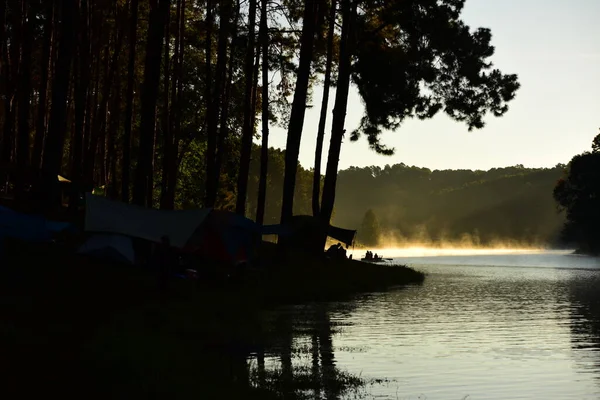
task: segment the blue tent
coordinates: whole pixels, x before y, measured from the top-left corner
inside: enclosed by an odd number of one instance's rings
[[[31,215],[20,213],[8,208],[0,206],[0,238],[9,237],[23,240],[31,242],[45,242],[52,239],[53,234],[72,228],[71,224],[63,222],[51,221],[46,220],[43,216],[37,215]]]

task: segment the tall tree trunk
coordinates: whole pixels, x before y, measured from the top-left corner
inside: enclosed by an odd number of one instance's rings
[[[337,0],[331,0],[331,5],[328,26],[326,66],[323,88],[323,93],[316,144],[312,196],[312,206],[313,216],[318,217],[320,210],[320,194],[321,174],[322,152],[327,116],[331,78],[331,74],[333,58],[333,44],[336,15]]]
[[[8,63],[9,59],[6,48],[8,43],[8,39],[6,36],[6,22],[7,0],[0,0],[0,99],[5,99],[2,105],[4,109],[4,118],[7,118],[6,110],[10,108],[7,107],[8,99],[8,79],[5,78],[9,73]],[[4,128],[2,134],[2,140],[0,141],[0,145],[3,145],[4,141]],[[0,152],[2,147],[0,146]]]
[[[31,60],[32,44],[35,22],[35,14],[33,5],[23,0],[23,6],[22,13],[24,21],[22,25],[23,31],[21,44],[22,48],[21,52],[22,56],[19,81],[19,99],[18,103],[19,121],[16,156],[17,172],[15,183],[15,199],[24,199],[24,187],[29,161],[29,145],[30,127],[29,123],[30,113],[31,89]]]
[[[5,163],[11,163],[13,152],[15,145],[15,112],[18,88],[16,84],[18,82],[21,51],[22,21],[22,9],[16,5],[12,10],[12,37],[8,38],[8,32],[5,33],[7,45],[10,39],[10,48],[5,44],[3,57],[5,66],[5,75],[1,78],[5,79],[5,104],[2,146],[0,156],[1,161]]]
[[[218,186],[219,176],[220,171],[216,170],[216,160],[218,140],[218,123],[223,94],[222,88],[223,82],[226,76],[227,62],[227,48],[228,36],[230,28],[231,8],[232,4],[231,0],[226,0],[221,2],[221,13],[217,51],[217,62],[215,74],[215,82],[211,97],[211,101],[207,109],[207,135],[206,170],[206,190],[205,207],[214,207],[216,202]]]
[[[104,147],[106,132],[107,109],[111,90],[116,73],[118,69],[118,65],[123,36],[122,32],[119,29],[116,34],[116,40],[113,54],[109,65],[109,45],[107,44],[105,56],[105,63],[104,84],[102,92],[102,96],[97,117],[92,130],[90,144],[85,162],[84,161],[86,178],[89,183],[93,182],[96,156],[100,144],[102,150]],[[102,157],[104,151],[100,151]],[[101,173],[102,178],[105,174]],[[157,67],[160,69],[160,65]]]
[[[262,47],[262,117],[262,133],[261,152],[257,210],[256,211],[256,222],[261,225],[264,223],[266,197],[268,162],[269,121],[269,80],[268,73],[269,69],[268,54],[268,47],[269,41],[267,15],[267,0],[261,0],[261,6],[260,33],[259,37]]]
[[[353,5],[350,0],[341,0],[343,21],[340,46],[338,79],[335,102],[333,113],[331,137],[328,155],[328,159],[324,184],[320,216],[322,223],[328,225],[331,219],[335,200],[335,195],[338,167],[342,141],[345,131],[344,127],[347,108],[350,78],[351,68],[351,59],[354,42],[354,21],[356,13],[356,1]],[[324,248],[326,238],[322,238],[322,243]]]
[[[116,79],[110,118],[110,127],[107,140],[108,160],[108,164],[107,168],[108,172],[107,186],[107,193],[109,198],[113,199],[117,199],[118,195],[117,176],[116,172],[117,168],[117,156],[116,141],[119,125],[121,118],[121,79]]]
[[[122,172],[121,185],[122,183],[121,193],[122,201],[128,203],[130,200],[130,180],[131,158],[131,139],[134,89],[136,48],[137,38],[138,6],[139,0],[131,0],[130,9],[129,55],[128,68],[125,119],[123,141],[123,151]]]
[[[47,2],[45,12],[44,33],[42,45],[42,61],[40,72],[39,99],[36,120],[36,130],[32,154],[32,159],[35,169],[39,169],[41,166],[43,145],[47,127],[47,121],[46,117],[47,109],[48,80],[51,75],[51,60],[53,44],[54,31],[54,17],[55,11],[54,2]]]
[[[133,204],[144,206],[148,204],[147,198],[148,190],[152,183],[153,178],[152,174],[153,146],[155,129],[156,107],[160,74],[160,61],[162,54],[162,45],[167,13],[170,11],[170,0],[151,0],[148,31],[144,77],[141,96],[141,109],[140,140],[137,166],[135,172],[135,178],[133,196]]]
[[[166,166],[167,182],[167,189],[165,199],[165,208],[169,209],[173,209],[175,204],[175,193],[177,182],[177,173],[179,168],[178,155],[178,151],[181,134],[181,127],[180,108],[182,103],[183,83],[184,36],[185,34],[185,0],[179,0],[178,5],[179,9],[177,26],[178,30],[175,46],[176,48],[176,58],[174,76],[174,80],[172,88],[171,125],[170,129],[171,135],[169,145],[169,162]]]
[[[88,160],[89,150],[92,140],[92,133],[97,129],[93,126],[98,123],[99,110],[97,106],[99,101],[100,85],[101,77],[100,66],[102,60],[101,53],[101,46],[97,42],[93,49],[94,70],[93,75],[92,82],[95,82],[94,89],[89,91],[87,100],[88,106],[84,130],[83,146],[85,159],[83,160],[84,168],[83,174],[87,177],[86,170],[90,161]],[[89,185],[90,191],[93,187],[93,182],[85,182]],[[95,36],[94,31],[92,36]]]
[[[244,108],[244,121],[241,144],[241,150],[240,165],[238,173],[236,208],[236,214],[245,215],[248,180],[253,134],[252,117],[253,109],[252,105],[253,101],[253,90],[254,84],[253,79],[255,40],[256,0],[250,0],[248,21],[249,19],[248,38],[244,70],[246,80],[245,85]]]
[[[233,28],[229,58],[229,65],[224,82],[227,82],[222,86],[223,92],[221,106],[220,124],[220,129],[217,142],[217,149],[214,174],[217,178],[215,192],[218,193],[222,166],[224,155],[226,152],[226,141],[229,134],[228,117],[229,119],[229,102],[233,85],[234,50],[235,50],[233,46],[237,38],[237,30],[240,13],[240,0],[236,0],[236,5],[235,16],[233,22]]]
[[[281,223],[288,223],[293,215],[293,205],[299,152],[306,108],[306,103],[310,74],[311,65],[313,56],[313,45],[316,26],[316,20],[318,16],[318,6],[319,0],[305,0],[305,5],[300,46],[300,56],[295,89],[288,129],[285,157],[284,178],[281,218]]]
[[[72,156],[71,175],[71,180],[80,186],[83,181],[84,176],[82,159],[83,155],[84,132],[85,112],[87,107],[86,103],[89,83],[90,70],[89,55],[90,50],[88,32],[88,7],[87,0],[80,0],[80,11],[78,24],[80,39],[78,45],[78,55],[76,62],[78,76],[75,80],[75,127],[72,146],[73,150]],[[79,194],[74,190],[70,198],[69,207],[72,211],[77,210],[79,203]]]
[[[150,177],[146,191],[146,206],[153,209],[154,203],[154,175],[157,157],[156,151],[158,142],[158,119],[155,119],[155,124],[152,141],[151,158],[150,173]]]
[[[60,199],[57,176],[59,174],[62,161],[64,136],[66,129],[66,119],[69,82],[75,37],[74,27],[76,20],[77,4],[76,0],[61,0],[60,44],[52,88],[52,104],[48,134],[44,145],[44,158],[42,168],[42,186],[46,201],[44,208],[48,210],[59,204]]]
[[[0,76],[2,76],[4,72],[5,62],[6,62],[2,56],[4,52],[7,41],[5,34],[6,34],[5,26],[6,24],[6,18],[7,0],[0,0],[0,39],[0,55]]]
[[[162,129],[163,149],[162,162],[160,205],[160,209],[167,209],[167,194],[168,172],[168,166],[171,161],[172,132],[169,118],[170,110],[169,103],[170,61],[170,12],[167,16],[167,21],[165,25],[165,37],[163,83],[163,106]],[[179,24],[180,1],[178,0],[177,5],[176,23]],[[177,42],[175,48],[174,60],[177,62]],[[177,27],[176,29],[176,38],[177,36]],[[172,85],[175,86],[175,81]]]

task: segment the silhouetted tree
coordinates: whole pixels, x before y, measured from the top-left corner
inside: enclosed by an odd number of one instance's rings
[[[126,107],[123,139],[122,144],[123,150],[121,192],[122,201],[126,202],[130,202],[130,180],[131,174],[130,170],[131,162],[131,136],[133,121],[133,111],[135,76],[135,63],[136,53],[137,31],[139,0],[131,0],[130,6],[129,35],[129,55],[127,71]]]
[[[357,19],[356,35],[351,37],[355,50],[355,62],[352,67],[352,76],[365,105],[365,113],[360,126],[352,135],[353,141],[365,133],[372,149],[382,154],[392,154],[393,150],[381,144],[379,138],[382,129],[396,130],[405,118],[415,116],[422,119],[431,118],[442,109],[457,121],[465,121],[470,129],[484,127],[483,117],[489,112],[496,116],[502,116],[508,109],[507,103],[513,99],[519,86],[516,75],[504,75],[487,60],[493,53],[490,30],[481,28],[473,32],[459,19],[465,1],[447,1],[425,0],[416,8],[412,2],[368,2]],[[337,167],[343,136],[343,119],[338,128],[332,128],[328,165],[323,191],[321,217],[324,223],[329,222],[335,199]]]
[[[373,210],[369,209],[365,214],[359,230],[357,237],[360,242],[365,245],[370,246],[375,246],[378,244],[380,236],[380,229],[379,222]]]
[[[254,76],[255,25],[256,21],[256,4],[257,0],[250,0],[249,4],[248,25],[248,37],[245,60],[244,70],[245,80],[244,103],[244,122],[241,141],[241,156],[238,177],[237,189],[236,212],[241,215],[245,215],[246,209],[246,205],[248,178],[253,134],[254,133],[253,118],[254,111],[253,104]]]
[[[566,241],[576,244],[582,252],[594,254],[600,254],[600,154],[597,150],[598,136],[596,136],[592,144],[593,152],[576,155],[570,162],[563,178],[558,181],[554,190],[553,195],[561,210],[565,212],[567,220],[564,227],[563,236]]]
[[[331,76],[333,60],[333,49],[337,8],[337,0],[331,0],[328,25],[327,42],[326,66],[323,87],[323,94],[320,113],[316,143],[313,181],[312,206],[313,216],[318,216],[320,211],[321,166],[323,145],[329,100],[329,94],[331,82]]]
[[[268,29],[267,12],[268,0],[261,0],[260,38],[262,49],[262,110],[262,138],[261,145],[260,168],[256,217],[256,222],[262,226],[264,220],[267,183],[268,163],[269,151],[268,147],[269,139],[269,79],[268,75],[269,69],[269,42]]]
[[[600,152],[600,134],[599,134],[595,136],[592,142],[592,152],[595,153]]]
[[[306,107],[306,103],[309,83],[311,64],[313,60],[313,46],[319,9],[321,0],[304,0],[304,9],[302,31],[300,42],[300,49],[299,64],[297,74],[291,113],[288,125],[285,160],[285,171],[282,201],[281,222],[286,224],[293,215],[294,192],[296,183],[296,176],[301,139]]]
[[[57,177],[60,171],[63,158],[63,145],[67,123],[67,107],[68,91],[76,34],[73,28],[76,24],[78,6],[76,0],[62,0],[60,10],[61,14],[59,47],[52,87],[52,95],[50,119],[48,132],[44,146],[44,156],[42,166],[42,186],[44,194],[45,208],[52,208],[59,204],[60,199]]]
[[[158,93],[163,37],[171,0],[151,0],[150,9],[144,77],[144,81],[142,87],[141,106],[140,141],[138,156],[138,162],[135,172],[135,179],[133,197],[134,204],[143,205],[148,205],[148,193],[153,181],[152,167],[153,157],[153,145],[155,134],[156,104]]]

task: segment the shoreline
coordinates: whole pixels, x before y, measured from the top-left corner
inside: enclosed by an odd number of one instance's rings
[[[270,341],[281,339],[287,330],[271,332],[264,325],[264,313],[282,305],[349,300],[361,294],[422,282],[425,275],[409,268],[372,265],[358,261],[345,260],[335,261],[289,253],[279,264],[267,247],[264,271],[225,281],[200,282],[182,279],[172,279],[166,292],[159,293],[156,274],[138,266],[112,265],[69,253],[55,246],[25,244],[21,250],[12,245],[8,247],[0,274],[0,332],[7,350],[4,354],[7,371],[2,371],[10,384],[3,389],[25,396],[38,388],[46,393],[70,393],[87,398],[135,398],[158,393],[165,398],[186,398],[211,393],[221,398],[278,398],[281,394],[251,386],[245,377],[248,354],[267,351]]]

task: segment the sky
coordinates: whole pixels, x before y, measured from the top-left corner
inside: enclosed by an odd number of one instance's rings
[[[462,16],[463,21],[473,29],[480,27],[490,28],[492,32],[492,44],[497,50],[491,60],[503,73],[518,73],[521,87],[510,104],[508,113],[499,118],[487,115],[484,129],[469,131],[466,125],[452,120],[442,113],[428,121],[408,120],[395,132],[387,131],[381,137],[383,143],[396,149],[395,156],[381,156],[370,150],[365,137],[356,142],[344,139],[339,168],[391,165],[401,163],[434,169],[486,169],[522,164],[527,167],[551,167],[559,163],[568,163],[573,156],[590,149],[592,140],[600,131],[600,0],[467,0]],[[314,88],[313,107],[307,110],[301,145],[300,162],[306,169],[314,166],[314,151],[322,92],[321,88]],[[350,132],[358,126],[363,113],[363,107],[357,92],[353,90],[350,95],[345,129]],[[270,136],[270,147],[285,148],[286,130],[272,125]],[[331,109],[328,116],[323,163],[325,168],[331,120]],[[334,90],[329,98],[332,108],[335,96]]]

